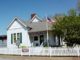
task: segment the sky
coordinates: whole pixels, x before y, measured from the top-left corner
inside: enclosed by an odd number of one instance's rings
[[[56,14],[68,13],[66,12],[71,8],[76,8],[77,4],[77,0],[0,0],[0,35],[8,34],[7,33],[7,28],[10,23],[14,18],[15,17],[17,16],[18,17],[23,20],[27,20],[30,19],[30,15],[33,13],[36,13],[40,18],[44,18],[46,15],[49,16],[54,16]]]

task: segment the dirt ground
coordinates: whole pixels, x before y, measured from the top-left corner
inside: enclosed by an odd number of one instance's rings
[[[33,56],[16,56],[4,55],[0,55],[0,60],[80,60],[80,57],[45,57]]]

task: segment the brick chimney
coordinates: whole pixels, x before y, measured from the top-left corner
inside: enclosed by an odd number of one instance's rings
[[[36,13],[32,13],[31,16],[31,20],[36,14]]]

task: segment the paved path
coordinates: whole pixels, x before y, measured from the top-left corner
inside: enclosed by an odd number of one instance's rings
[[[30,56],[31,57],[27,56],[14,56],[4,55],[0,55],[0,60],[80,60],[80,57],[42,57]]]
[[[0,58],[0,60],[13,60],[15,59],[4,58]]]

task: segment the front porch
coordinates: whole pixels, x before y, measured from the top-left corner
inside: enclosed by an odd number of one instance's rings
[[[40,47],[38,46],[43,47],[47,47],[47,46],[51,47],[55,47],[62,46],[62,39],[59,37],[54,35],[52,31],[50,31],[49,30],[48,35],[47,37],[47,32],[45,31],[41,31],[43,32],[33,32],[29,33],[30,43],[31,41],[31,46],[34,47],[35,46],[36,47]],[[48,36],[48,40],[47,38]]]

